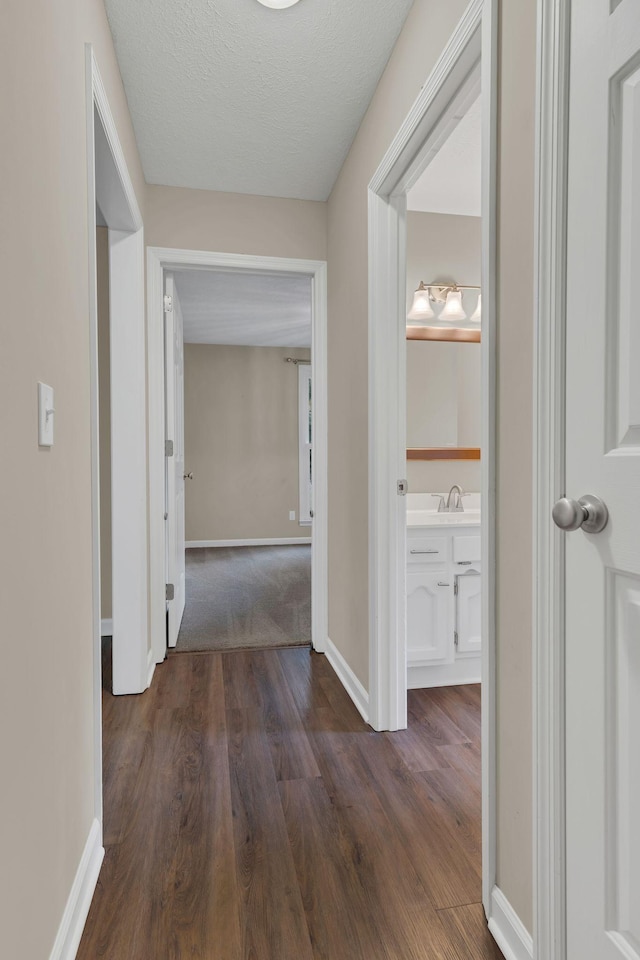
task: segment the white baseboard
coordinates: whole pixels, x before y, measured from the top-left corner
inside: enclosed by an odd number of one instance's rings
[[[533,960],[533,942],[532,937],[507,899],[498,887],[494,886],[491,896],[491,912],[488,923],[491,932],[506,960]]]
[[[298,538],[278,538],[256,539],[211,540],[198,540],[188,541],[184,544],[187,549],[196,548],[258,546],[285,545],[304,545],[311,544],[311,538],[302,537]]]
[[[358,710],[365,722],[369,723],[369,696],[366,690],[331,639],[327,638],[325,650],[325,654],[336,674]]]
[[[153,649],[149,649],[147,657],[147,688],[151,686],[152,680],[154,673],[156,665],[154,651]]]
[[[104,854],[100,824],[96,818],[92,824],[72,886],[49,960],[74,960],[76,955],[98,878]]]
[[[407,672],[407,689],[421,689],[434,687],[481,683],[481,668],[480,659],[476,657],[469,658],[461,658],[450,664],[440,664],[408,663]]]
[[[101,636],[113,636],[113,620],[110,618],[106,619],[101,619]]]

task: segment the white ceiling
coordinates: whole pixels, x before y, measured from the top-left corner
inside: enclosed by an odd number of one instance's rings
[[[457,125],[415,185],[407,194],[408,210],[480,217],[481,213],[481,98],[478,98]]]
[[[411,6],[413,0],[304,0],[285,10],[270,10],[254,0],[105,0],[146,179],[149,183],[326,201]]]
[[[311,278],[306,276],[249,274],[244,272],[228,272],[192,269],[174,271],[175,282],[184,320],[184,342],[234,345],[304,347],[311,347]]]

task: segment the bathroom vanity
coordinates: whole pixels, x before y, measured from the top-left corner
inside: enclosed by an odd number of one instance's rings
[[[479,494],[472,494],[464,499],[464,513],[437,513],[436,501],[428,495],[417,494],[408,496],[407,511],[407,636],[408,688],[419,688],[479,682],[481,675],[481,567]]]

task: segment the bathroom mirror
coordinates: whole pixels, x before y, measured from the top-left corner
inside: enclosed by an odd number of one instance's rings
[[[480,378],[480,348],[478,343],[413,340],[407,340],[407,460],[479,460],[481,437]]]

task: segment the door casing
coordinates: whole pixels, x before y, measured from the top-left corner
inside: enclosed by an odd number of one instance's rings
[[[100,606],[100,521],[97,314],[96,252],[96,204],[97,200],[109,228],[111,351],[112,382],[111,399],[112,448],[113,600],[113,644],[114,694],[140,693],[149,686],[155,665],[148,652],[147,591],[146,443],[145,344],[143,222],[92,45],[85,46],[88,239],[91,460],[92,532],[92,612],[94,728],[93,735],[95,817],[102,838],[103,805],[102,796],[102,688]]]
[[[369,541],[370,651],[369,720],[376,730],[397,730],[407,726],[405,589],[406,585],[406,512],[404,498],[397,495],[396,484],[406,473],[406,195],[449,134],[451,121],[463,114],[483,88],[482,169],[482,244],[483,248],[482,395],[482,686],[483,904],[490,918],[496,877],[495,664],[495,244],[496,205],[498,14],[498,0],[472,0],[369,184]]]
[[[565,417],[566,261],[570,4],[563,0],[539,0],[537,29],[535,258],[534,429],[533,604],[534,852],[534,933],[535,955],[543,960],[566,960],[565,772],[564,573],[564,537],[551,521],[552,506],[565,491]]]
[[[147,354],[149,471],[150,613],[151,642],[157,664],[165,658],[164,486],[165,480],[163,283],[164,271],[189,268],[272,274],[302,274],[312,278],[312,370],[314,397],[314,513],[312,543],[312,642],[314,650],[324,654],[328,637],[328,535],[327,521],[328,499],[327,458],[327,264],[321,261],[154,247],[147,247]]]

